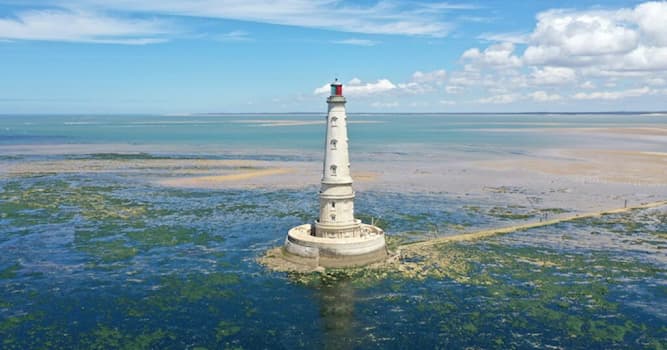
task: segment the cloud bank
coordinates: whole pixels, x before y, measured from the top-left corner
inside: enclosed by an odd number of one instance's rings
[[[613,10],[575,10],[553,9],[536,14],[534,27],[529,32],[485,33],[477,38],[487,46],[475,47],[464,50],[459,57],[460,69],[426,73],[416,72],[406,83],[394,83],[387,78],[347,88],[348,93],[375,97],[379,101],[385,96],[404,96],[438,93],[440,104],[497,105],[565,105],[580,106],[583,101],[587,103],[605,103],[642,98],[667,98],[667,12],[667,1],[648,1],[632,7]],[[436,77],[432,82],[429,77]]]

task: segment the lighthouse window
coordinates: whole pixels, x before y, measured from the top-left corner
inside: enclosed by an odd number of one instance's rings
[[[336,176],[337,174],[337,167],[336,165],[332,165],[330,168],[331,172],[331,176]]]
[[[336,207],[336,203],[335,202],[331,202],[331,207],[334,208]]]
[[[338,118],[336,117],[332,117],[331,120],[331,126],[333,127],[337,126],[337,122]]]
[[[334,150],[335,150],[337,145],[337,141],[336,139],[332,139],[330,142],[331,146],[331,149]]]
[[[333,214],[329,217],[331,217],[331,221],[336,221],[336,216],[337,215]]]

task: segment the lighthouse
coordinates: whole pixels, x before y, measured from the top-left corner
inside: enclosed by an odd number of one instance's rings
[[[383,229],[363,223],[354,217],[354,204],[355,194],[350,165],[347,126],[348,120],[345,108],[346,100],[343,94],[343,85],[337,80],[331,84],[331,93],[327,99],[328,111],[326,118],[326,131],[324,143],[324,153],[321,183],[319,194],[319,217],[311,224],[300,225],[289,230],[285,243],[286,258],[293,258],[294,262],[325,267],[347,267],[364,265],[385,259],[387,253]]]

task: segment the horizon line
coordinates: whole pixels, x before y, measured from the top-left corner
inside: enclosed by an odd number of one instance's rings
[[[181,113],[152,113],[148,112],[144,113],[125,112],[119,113],[96,113],[74,112],[50,113],[0,113],[0,117],[15,116],[63,116],[67,115],[74,116],[81,116],[85,115],[98,116],[108,116],[112,115],[125,116],[153,116],[176,117],[215,116],[248,115],[292,115],[297,114],[302,115],[321,114],[326,112],[320,111],[293,111],[291,112],[213,112]],[[667,110],[647,110],[641,111],[623,110],[611,111],[576,111],[566,112],[548,111],[506,112],[347,112],[351,115],[384,115],[388,114],[401,115],[575,115],[592,114],[596,115],[609,114],[614,114],[618,115],[625,114],[667,114]]]

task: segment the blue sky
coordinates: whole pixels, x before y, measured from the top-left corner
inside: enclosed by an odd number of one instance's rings
[[[323,111],[326,83],[336,77],[344,81],[349,110],[360,112],[474,112],[667,110],[667,2],[613,1],[480,1],[474,2],[294,0],[141,0],[0,0],[0,113],[161,113]]]

